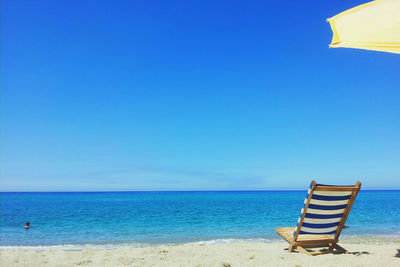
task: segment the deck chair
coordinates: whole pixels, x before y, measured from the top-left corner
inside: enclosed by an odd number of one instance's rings
[[[344,248],[338,245],[338,238],[342,230],[345,226],[345,222],[351,209],[357,195],[361,187],[361,183],[357,182],[354,186],[339,186],[318,184],[314,181],[312,181],[298,221],[297,227],[284,227],[275,229],[280,236],[289,243],[289,253],[295,249],[308,255],[317,255],[329,253],[349,253]],[[327,247],[325,250],[313,251],[306,250],[309,248],[322,248]]]

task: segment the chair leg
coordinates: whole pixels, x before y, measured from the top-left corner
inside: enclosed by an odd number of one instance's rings
[[[334,249],[333,243],[329,243],[329,246],[328,251],[332,253]]]
[[[301,246],[297,246],[296,249],[300,252],[305,254],[309,256],[313,256],[314,255]]]
[[[348,252],[346,249],[335,243],[331,243],[323,245],[306,245],[305,247],[297,245],[295,246],[291,243],[289,248],[289,252],[291,252],[295,249],[296,249],[300,252],[310,256],[320,255],[324,254],[333,253],[344,253],[349,254],[349,250]],[[325,247],[328,246],[328,249],[323,250],[319,251],[309,251],[305,248]],[[336,248],[336,252],[335,250]]]
[[[327,254],[333,253],[328,250],[323,250],[321,251],[317,251],[311,252],[309,253],[313,256]]]
[[[339,245],[335,243],[334,242],[333,247],[339,252],[349,254],[350,252],[344,248]]]
[[[293,252],[295,246],[294,245],[295,241],[294,243],[293,237],[290,241],[290,245],[288,250],[290,254],[292,252]]]

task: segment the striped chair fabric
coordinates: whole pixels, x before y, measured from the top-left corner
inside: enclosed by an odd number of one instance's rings
[[[305,210],[308,199],[311,192],[311,185],[304,203],[297,226],[298,226],[304,213],[304,219],[300,229],[300,234],[315,234],[319,235],[324,234],[335,234],[341,219],[349,202],[352,192],[353,191],[322,191],[314,190],[311,197],[307,210]],[[317,184],[317,186],[328,186],[330,185],[325,185]],[[294,236],[296,233],[296,229],[293,234]]]

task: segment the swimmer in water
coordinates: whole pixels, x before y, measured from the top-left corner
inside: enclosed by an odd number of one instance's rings
[[[30,227],[30,222],[26,222],[26,225],[24,227],[25,229],[29,229]]]

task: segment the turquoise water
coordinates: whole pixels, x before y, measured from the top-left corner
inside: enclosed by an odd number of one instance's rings
[[[246,239],[268,241],[278,239],[273,228],[285,226],[295,226],[306,192],[302,191],[252,191],[250,192],[108,192],[86,193],[1,193],[0,228],[0,246],[11,246],[63,245],[67,244],[78,245],[88,244],[99,245],[127,244],[140,245],[168,243],[180,243],[205,241]],[[343,231],[343,236],[393,236],[400,237],[400,191],[360,191],[346,224],[351,227]],[[31,221],[32,228],[26,231],[23,227],[26,221]]]

